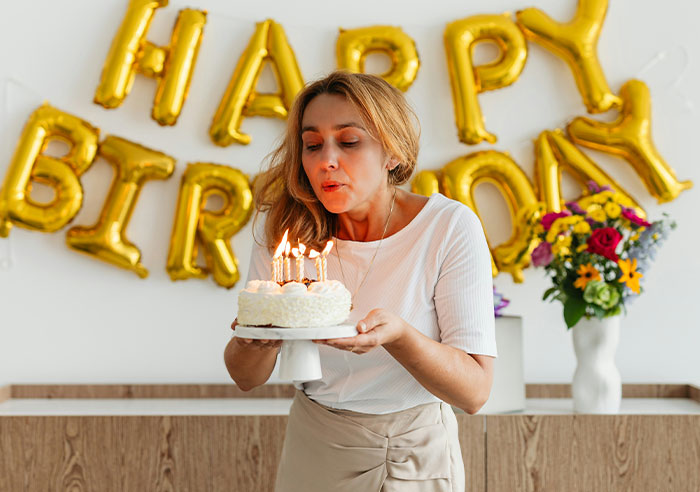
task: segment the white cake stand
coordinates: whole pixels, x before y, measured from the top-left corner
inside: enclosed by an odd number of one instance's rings
[[[322,379],[322,374],[318,346],[311,341],[315,339],[325,339],[349,337],[358,335],[355,325],[341,325],[321,327],[288,328],[282,327],[236,326],[234,336],[249,339],[283,339],[281,350],[279,377],[284,380],[299,381],[308,381]]]

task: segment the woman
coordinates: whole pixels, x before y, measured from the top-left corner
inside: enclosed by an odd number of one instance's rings
[[[257,212],[267,212],[262,247],[254,247],[248,279],[268,278],[272,251],[288,227],[290,236],[319,251],[331,237],[336,244],[328,260],[328,278],[341,280],[352,294],[352,309],[349,322],[357,325],[358,336],[318,341],[324,378],[296,384],[296,394],[291,408],[276,484],[276,491],[463,491],[466,483],[452,404],[473,415],[487,401],[492,382],[492,361],[496,354],[490,255],[481,224],[470,208],[436,193],[428,198],[397,188],[408,181],[416,165],[418,142],[417,119],[401,93],[377,76],[336,72],[311,84],[298,95],[289,115],[285,139],[271,157],[270,166],[255,186]],[[280,341],[257,341],[233,338],[226,348],[225,361],[231,376],[244,391],[265,383],[273,371]]]

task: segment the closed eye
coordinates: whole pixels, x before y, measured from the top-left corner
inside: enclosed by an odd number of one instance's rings
[[[340,142],[342,146],[350,148],[355,146],[359,144],[359,141],[349,141],[347,142]],[[321,146],[321,144],[307,144],[305,147],[306,150],[311,151],[318,150]]]

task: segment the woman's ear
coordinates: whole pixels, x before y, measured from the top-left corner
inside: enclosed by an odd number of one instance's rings
[[[391,171],[399,165],[399,163],[398,159],[394,158],[390,158],[387,163],[386,166],[387,170],[390,171]]]

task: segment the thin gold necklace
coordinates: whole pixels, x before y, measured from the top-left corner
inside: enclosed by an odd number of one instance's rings
[[[371,260],[367,270],[364,275],[359,285],[351,296],[351,311],[354,307],[354,300],[355,296],[364,283],[370,271],[379,249],[387,231],[390,220],[393,210],[395,201],[396,193],[396,189],[395,187],[390,208],[390,211],[387,218],[382,236]],[[338,258],[344,285],[347,285],[343,269],[341,257],[339,248],[336,248],[336,251]]]

